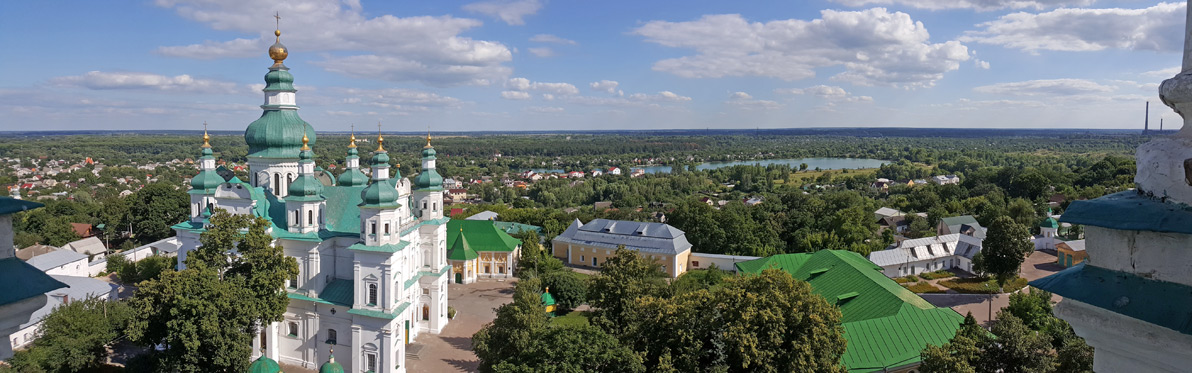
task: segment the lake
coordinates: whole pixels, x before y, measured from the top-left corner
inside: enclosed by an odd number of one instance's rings
[[[851,158],[800,158],[796,159],[780,159],[722,162],[705,162],[696,166],[696,170],[704,170],[743,165],[759,165],[763,166],[774,165],[787,166],[797,169],[802,162],[808,164],[808,169],[813,170],[817,168],[824,170],[853,169],[876,168],[889,162],[884,160]],[[671,173],[671,166],[655,165],[657,166],[633,167],[642,169],[647,173]],[[537,173],[563,173],[564,169],[531,169]],[[631,170],[623,168],[622,173],[628,174]]]

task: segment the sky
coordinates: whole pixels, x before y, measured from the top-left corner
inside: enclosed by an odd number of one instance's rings
[[[1150,100],[1152,127],[1179,128],[1180,117],[1158,101],[1157,84],[1179,72],[1186,12],[1184,3],[1135,0],[953,0],[641,1],[483,0],[479,1],[257,0],[149,0],[145,1],[2,1],[0,12],[0,131],[55,130],[195,130],[207,122],[213,130],[241,130],[261,115],[263,77],[272,62],[266,54],[278,22],[298,92],[299,115],[320,131],[347,131],[352,126],[373,132],[378,122],[386,132],[453,131],[805,128],[810,127],[1084,128],[1142,128],[1145,102]]]

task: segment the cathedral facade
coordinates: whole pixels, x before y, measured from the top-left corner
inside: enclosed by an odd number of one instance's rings
[[[198,175],[191,179],[191,219],[172,227],[183,245],[179,253],[179,269],[183,269],[187,254],[199,246],[199,238],[213,210],[222,209],[235,214],[249,214],[270,220],[275,243],[283,247],[286,255],[296,259],[301,271],[284,285],[291,301],[282,321],[263,326],[253,341],[254,356],[310,368],[330,360],[353,372],[406,372],[405,346],[421,333],[439,333],[447,323],[447,294],[451,268],[446,258],[447,218],[443,217],[442,178],[435,170],[435,151],[428,138],[422,153],[422,171],[411,181],[391,169],[381,135],[370,159],[369,176],[362,172],[354,135],[346,145],[346,170],[327,186],[316,178],[312,145],[317,141],[314,128],[298,116],[293,78],[283,62],[289,53],[279,40],[268,51],[274,62],[265,77],[263,115],[247,127],[244,137],[249,146],[249,180],[221,177],[216,171],[216,158],[205,140]]]

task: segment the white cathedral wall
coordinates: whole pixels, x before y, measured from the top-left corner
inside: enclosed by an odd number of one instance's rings
[[[1192,356],[1186,352],[1192,351],[1192,337],[1175,331],[1068,298],[1056,304],[1053,312],[1059,317],[1070,323],[1076,333],[1095,349],[1093,370],[1099,372],[1185,372],[1192,363]]]
[[[1112,270],[1138,274],[1151,279],[1177,283],[1192,286],[1192,252],[1186,249],[1192,246],[1192,235],[1184,234],[1118,230],[1091,226],[1086,226],[1086,247],[1091,265]],[[1135,268],[1146,268],[1147,272],[1140,272]]]

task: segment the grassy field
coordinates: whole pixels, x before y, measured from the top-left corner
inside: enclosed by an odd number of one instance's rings
[[[841,175],[843,170],[821,170],[823,171],[806,170],[792,173],[788,182],[795,182],[817,178],[825,173],[830,172],[836,175]],[[877,170],[875,167],[870,169],[849,169],[847,175],[873,175]]]
[[[904,284],[903,286],[909,290],[915,293],[942,293],[946,291],[926,282],[919,282],[912,284]]]
[[[573,311],[565,315],[555,317],[550,320],[552,324],[560,326],[567,326],[571,325],[576,326],[585,326],[590,325],[589,316],[590,311]]]
[[[962,278],[943,280],[938,283],[960,293],[977,294],[990,294],[998,292],[998,286],[995,280],[991,278]],[[1023,278],[1019,277],[1004,286],[1003,292],[1013,292],[1027,286],[1028,281]]]

